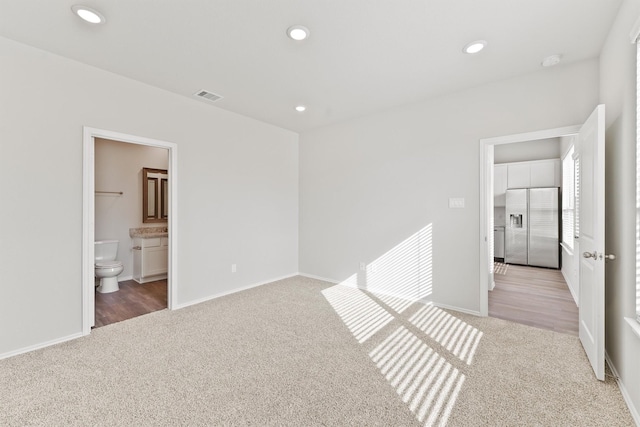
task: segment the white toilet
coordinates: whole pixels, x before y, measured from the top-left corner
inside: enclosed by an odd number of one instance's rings
[[[95,277],[100,279],[100,283],[96,290],[101,293],[109,293],[119,291],[117,276],[122,273],[124,267],[121,262],[116,259],[119,240],[103,240],[101,241],[95,241]]]

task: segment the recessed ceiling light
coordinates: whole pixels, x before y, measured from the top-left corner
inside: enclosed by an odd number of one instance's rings
[[[463,52],[469,54],[474,54],[479,52],[485,48],[487,44],[488,43],[484,40],[477,40],[467,44],[463,49]]]
[[[562,56],[563,55],[558,54],[554,54],[543,59],[542,63],[540,64],[544,67],[551,67],[556,65],[561,62]]]
[[[295,107],[295,110],[298,112],[302,112],[306,111],[306,106],[302,105],[299,105]]]
[[[86,6],[80,5],[73,5],[71,8],[73,12],[85,21],[94,24],[101,24],[106,22],[106,19],[101,13],[94,9]]]
[[[310,33],[307,27],[296,25],[292,26],[287,29],[287,33],[290,38],[297,41],[301,41],[306,39],[309,35]]]

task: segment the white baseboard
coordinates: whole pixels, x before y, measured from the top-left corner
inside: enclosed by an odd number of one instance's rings
[[[578,305],[578,300],[577,296],[574,291],[574,288],[572,283],[568,278],[564,271],[561,270],[561,273],[569,289],[574,301],[576,304],[577,307]]]
[[[440,308],[445,309],[456,311],[476,316],[481,317],[481,313],[478,311],[471,310],[449,305],[437,303],[438,302],[433,302],[433,305]]]
[[[212,300],[218,298],[228,295],[247,290],[270,283],[281,280],[297,276],[299,273],[294,273],[287,275],[283,276],[256,283],[239,288],[212,295],[201,298],[184,303],[174,305],[173,310],[180,309]]]
[[[464,313],[477,316],[481,316],[480,312],[478,311],[471,310],[439,303],[430,300],[428,301],[423,299],[415,301],[425,304],[432,304],[437,307],[447,309]],[[358,286],[354,286],[348,283],[344,283],[345,286],[355,287],[364,291],[370,292],[374,294],[379,294],[401,299],[409,299],[406,297],[401,295],[376,291]],[[331,283],[337,284],[342,282],[336,280],[317,276],[304,273],[297,273],[301,276],[324,281]]]
[[[636,426],[640,427],[640,413],[634,404],[623,382],[622,381],[618,372],[611,360],[607,352],[605,350],[605,359],[611,370],[616,379],[618,385],[622,395],[630,411],[631,415],[635,422]]]
[[[131,280],[133,280],[133,276],[131,275],[127,276],[119,276],[118,278],[118,282],[126,281]]]
[[[340,283],[340,281],[334,279],[326,278],[318,276],[308,274],[299,272],[298,271],[297,275],[304,277],[323,281],[331,283],[336,284]]]
[[[26,347],[0,354],[0,360],[11,357],[26,353],[68,341],[82,337],[84,335],[80,332],[75,334],[74,334],[52,340]]]

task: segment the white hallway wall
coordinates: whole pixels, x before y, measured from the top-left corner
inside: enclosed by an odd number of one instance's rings
[[[83,125],[91,127],[173,142],[178,145],[179,200],[178,287],[177,303],[182,304],[295,273],[298,267],[298,159],[297,134],[223,110],[5,39],[0,40],[0,193],[0,355],[81,333],[82,147]],[[229,267],[237,262],[239,272],[232,274]]]
[[[606,328],[605,332],[607,353],[615,367],[635,413],[636,420],[640,425],[640,338],[634,335],[624,317],[635,318],[635,301],[636,271],[635,248],[636,135],[636,46],[630,43],[630,34],[635,21],[640,17],[640,0],[624,0],[601,54],[600,61],[600,99],[607,109],[606,154],[606,252],[616,254],[617,260],[607,263],[605,271],[606,277]]]
[[[303,133],[300,137],[300,272],[341,282],[359,271],[359,262],[370,263],[424,227],[432,224],[430,272],[433,290],[432,299],[440,304],[474,312],[479,312],[479,139],[578,124],[585,120],[598,103],[598,61],[593,60],[544,70],[536,73],[459,92],[413,105]],[[449,197],[465,197],[465,209],[449,209]]]
[[[132,241],[129,235],[129,228],[166,226],[168,222],[160,223],[142,223],[142,169],[146,167],[157,169],[168,169],[168,149],[126,143],[96,138],[95,143],[95,190],[123,192],[123,195],[103,194],[95,194],[95,240],[108,239],[119,239],[118,260],[123,263],[124,269],[119,277],[119,281],[131,279],[133,272],[133,264]]]

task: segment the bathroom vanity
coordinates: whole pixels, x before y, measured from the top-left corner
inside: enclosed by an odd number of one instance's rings
[[[157,280],[166,279],[168,270],[168,234],[166,227],[150,227],[148,228],[142,228],[130,229],[130,235],[133,244],[132,248],[133,256],[133,280],[139,283],[144,283]]]

